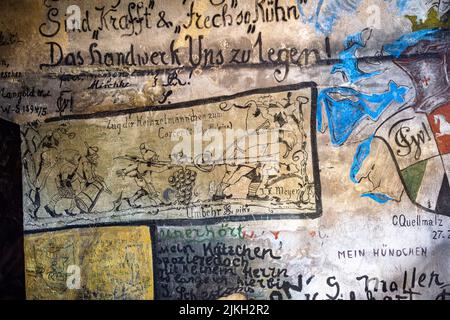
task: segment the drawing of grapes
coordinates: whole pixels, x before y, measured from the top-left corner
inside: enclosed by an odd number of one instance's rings
[[[187,205],[191,202],[194,188],[196,180],[197,174],[195,171],[186,168],[182,168],[176,171],[175,171],[173,175],[168,179],[170,186],[177,191],[177,198],[179,203],[183,205]]]

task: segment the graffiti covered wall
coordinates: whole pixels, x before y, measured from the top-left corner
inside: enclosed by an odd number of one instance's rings
[[[28,299],[216,299],[240,292],[250,299],[449,299],[450,278],[450,92],[449,87],[450,7],[447,1],[342,0],[330,1],[274,0],[106,1],[60,0],[24,1],[2,1],[0,23],[0,118],[20,124],[26,294]]]

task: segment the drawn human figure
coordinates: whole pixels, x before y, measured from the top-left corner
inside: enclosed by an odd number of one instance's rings
[[[299,96],[292,102],[291,92],[287,92],[287,98],[282,99],[286,103],[282,104],[277,101],[270,103],[268,111],[274,120],[274,123],[279,130],[279,141],[285,150],[280,161],[288,160],[291,158],[297,161],[299,156],[298,153],[302,153],[304,158],[306,150],[306,139],[308,138],[304,128],[304,123],[303,106],[310,101],[307,97]]]
[[[299,181],[297,185],[299,189],[297,203],[300,206],[314,201],[314,185],[308,176],[307,167],[309,157],[307,150],[307,136],[304,127],[303,105],[309,101],[309,99],[301,96],[297,97],[294,103],[290,103],[290,96],[288,92],[288,97],[284,100],[289,102],[281,106],[278,102],[275,107],[271,109],[280,119],[282,114],[283,122],[279,122],[280,128],[280,142],[281,148],[284,148],[284,152],[280,152],[280,161],[275,174],[269,175],[264,175],[263,185],[267,188],[287,178],[294,177]]]
[[[69,199],[73,200],[75,198],[76,192],[73,187],[73,183],[81,156],[78,151],[72,150],[68,150],[64,152],[65,156],[65,160],[59,167],[58,173],[55,180],[57,188],[57,193],[53,195],[48,204],[44,206],[45,211],[52,217],[60,216],[63,214],[57,214],[55,209],[56,205],[63,199]]]
[[[105,183],[103,178],[96,173],[96,169],[99,157],[98,153],[99,149],[95,146],[89,146],[86,142],[87,151],[84,156],[75,150],[68,150],[64,152],[64,158],[60,166],[56,177],[57,193],[53,196],[48,204],[44,208],[49,215],[53,217],[61,216],[63,214],[58,214],[55,209],[57,204],[64,199],[71,199],[69,208],[63,211],[68,215],[75,215],[78,213],[91,213],[102,192],[110,192]]]
[[[58,158],[55,152],[59,146],[63,135],[67,135],[68,131],[63,127],[50,131],[35,145],[34,152],[30,150],[26,150],[24,155],[26,168],[30,178],[36,187],[41,188],[44,186],[49,174],[54,166],[57,162]]]
[[[83,213],[91,213],[93,210],[103,192],[110,194],[112,193],[107,186],[102,176],[98,175],[96,169],[98,165],[98,161],[99,157],[98,153],[99,149],[97,146],[90,146],[85,142],[87,152],[85,156],[81,158],[77,170],[77,175],[78,179],[81,183],[81,190],[74,199],[77,208]]]
[[[61,140],[64,136],[72,140],[75,136],[75,133],[69,131],[66,125],[62,124],[57,128],[48,132],[42,137],[37,129],[38,123],[32,123],[21,131],[22,138],[24,146],[22,155],[24,171],[24,175],[29,186],[30,190],[27,195],[34,207],[32,211],[32,218],[37,218],[37,213],[41,205],[41,191],[45,186],[48,178],[53,169],[61,160],[58,150]]]
[[[257,142],[254,144],[249,143],[243,151],[240,147],[240,140],[228,147],[235,149],[234,152],[239,152],[244,155],[252,148],[258,148],[257,152],[257,159],[246,159],[251,161],[245,161],[241,164],[226,163],[224,176],[218,186],[216,192],[211,199],[215,201],[229,198],[233,195],[225,195],[225,190],[234,185],[244,178],[250,180],[247,192],[247,199],[252,200],[267,200],[268,196],[259,197],[257,193],[263,181],[262,174],[262,163],[258,159],[260,157],[267,156],[270,149],[270,142],[260,146]],[[270,117],[267,106],[252,100],[242,106],[236,107],[247,109],[246,122],[246,128],[247,132],[253,132],[252,134],[258,135],[264,130],[270,129],[271,125]],[[256,127],[254,131],[249,128]],[[245,137],[241,139],[247,139]]]
[[[261,197],[257,195],[257,192],[262,183],[263,179],[262,180],[261,164],[257,162],[256,167],[251,165],[239,165],[235,167],[233,166],[226,165],[226,172],[224,176],[217,189],[216,194],[213,195],[212,200],[215,201],[233,197],[230,195],[225,195],[224,193],[227,188],[239,182],[243,178],[249,179],[250,181],[247,192],[247,199],[252,200],[267,200],[268,196]]]
[[[118,157],[115,159],[124,159],[133,162],[126,168],[117,171],[117,175],[120,177],[128,177],[133,178],[138,188],[133,196],[124,198],[130,207],[134,208],[138,208],[142,207],[136,202],[146,196],[154,206],[160,204],[159,195],[152,182],[151,177],[153,173],[161,173],[168,170],[170,168],[167,163],[160,161],[157,153],[144,143],[139,146],[140,152],[140,156],[128,156]]]
[[[277,130],[279,136],[277,141],[284,150],[276,155],[271,153],[271,142],[262,145],[258,143],[246,147],[247,151],[252,148],[258,148],[258,158],[252,162],[237,165],[229,164],[225,165],[225,174],[217,189],[216,194],[211,198],[215,201],[230,198],[232,195],[225,195],[225,191],[231,186],[239,182],[242,178],[246,178],[250,180],[247,195],[247,199],[256,200],[268,200],[268,196],[258,196],[257,193],[262,184],[266,186],[277,182],[288,177],[302,175],[306,175],[306,168],[308,157],[306,150],[306,134],[303,125],[304,120],[302,106],[309,101],[308,98],[299,96],[293,101],[291,92],[287,92],[286,98],[282,99],[282,104],[278,101],[273,100],[271,96],[263,97],[257,102],[252,100],[246,103],[242,108],[247,108],[246,127],[247,131],[256,126],[255,133],[257,135],[263,130]],[[273,162],[268,161],[258,161],[259,158],[264,159],[264,156],[272,156],[278,156],[279,161],[277,164],[276,175]],[[300,167],[296,166],[298,161],[300,161]],[[272,176],[267,174],[268,172],[272,172]]]

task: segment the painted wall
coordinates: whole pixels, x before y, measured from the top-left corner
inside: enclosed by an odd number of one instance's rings
[[[239,292],[252,299],[448,299],[450,238],[450,175],[449,6],[446,1],[343,0],[329,1],[276,0],[104,1],[94,4],[83,0],[2,1],[0,23],[0,117],[21,125],[23,219],[27,299],[215,299]]]

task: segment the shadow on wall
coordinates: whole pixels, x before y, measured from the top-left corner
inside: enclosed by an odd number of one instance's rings
[[[20,131],[19,126],[0,119],[0,300],[14,300],[25,299],[24,261],[23,244],[23,226],[22,193],[21,163],[20,144]]]

